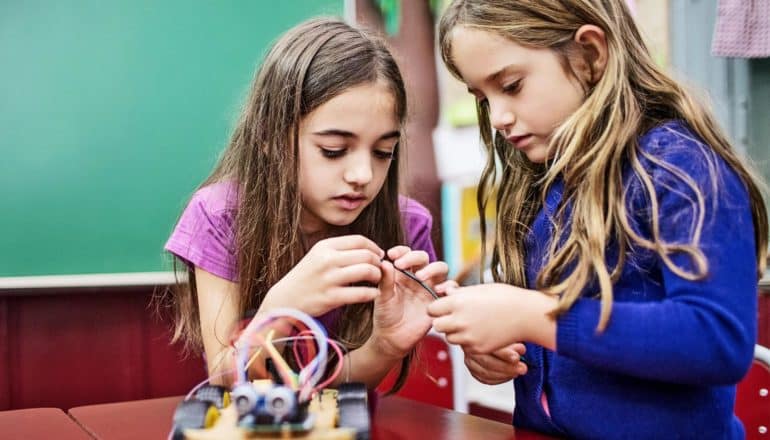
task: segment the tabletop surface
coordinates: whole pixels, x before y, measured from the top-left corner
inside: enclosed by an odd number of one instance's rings
[[[513,426],[398,397],[392,396],[379,400],[372,424],[371,440],[400,439],[507,439],[530,440],[551,438],[533,433],[519,430],[515,432]],[[176,397],[86,406],[70,409],[69,414],[97,439],[116,440],[141,438],[152,439],[163,439],[168,436],[173,413],[181,397]]]
[[[77,423],[59,408],[32,408],[18,410],[4,411],[0,412],[0,438],[17,439],[46,439],[69,440],[90,440],[91,438]]]

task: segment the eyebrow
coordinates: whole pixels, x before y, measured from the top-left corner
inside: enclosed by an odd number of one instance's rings
[[[356,139],[358,136],[354,133],[349,131],[337,129],[328,129],[312,133],[315,135],[324,136],[337,136],[347,138],[351,138]],[[379,137],[377,141],[396,138],[400,138],[400,132],[396,130],[388,132]]]
[[[482,82],[487,83],[493,82],[498,80],[500,76],[511,71],[521,70],[520,66],[516,64],[510,64],[503,67],[497,71],[487,76]],[[478,93],[476,89],[468,87],[468,92],[472,94]]]

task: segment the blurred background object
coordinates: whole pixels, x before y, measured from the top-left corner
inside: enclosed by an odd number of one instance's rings
[[[406,170],[404,192],[426,206],[434,217],[433,238],[440,260],[443,249],[441,233],[440,182],[437,172],[432,133],[438,122],[439,110],[439,97],[434,25],[435,13],[435,2],[424,0],[403,1],[397,0],[353,0],[353,6],[356,23],[379,32],[388,42],[401,71],[406,85],[409,116],[406,129],[407,149],[405,158]]]

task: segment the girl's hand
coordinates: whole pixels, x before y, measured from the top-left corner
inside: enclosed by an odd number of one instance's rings
[[[505,284],[496,283],[471,286],[448,290],[448,296],[435,301],[428,306],[428,312],[434,319],[433,324],[435,329],[446,334],[447,341],[453,344],[461,345],[466,353],[475,354],[489,354],[503,347],[522,341],[534,342],[547,348],[555,350],[556,326],[555,320],[547,315],[557,305],[557,300],[536,291],[524,289]]]
[[[527,366],[522,362],[520,362],[521,356],[526,353],[526,346],[521,343],[517,343],[500,349],[489,354],[479,354],[465,353],[465,364],[472,376],[482,383],[490,385],[495,385],[506,382],[519,376],[527,373]]]
[[[356,286],[355,283],[365,282],[375,285],[379,283],[382,277],[380,262],[384,252],[372,241],[360,235],[334,237],[317,242],[292,270],[269,290],[259,310],[267,310],[278,307],[294,307],[312,316],[318,316],[343,305],[373,301],[379,294],[377,287]]]
[[[417,277],[431,287],[446,280],[449,267],[443,262],[429,263],[428,254],[423,251],[414,251],[405,246],[398,246],[388,250],[388,257],[394,262],[382,261],[381,265],[383,274],[380,286],[380,295],[374,302],[373,330],[370,341],[378,352],[392,358],[402,358],[425,336],[430,328],[432,321],[426,310],[427,305],[433,300],[432,296],[419,284],[393,267],[414,271]]]

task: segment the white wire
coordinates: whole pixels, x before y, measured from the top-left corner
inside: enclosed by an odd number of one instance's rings
[[[238,383],[243,383],[247,381],[247,373],[245,368],[248,358],[250,336],[256,333],[268,324],[277,319],[288,317],[294,318],[306,325],[314,335],[318,342],[318,355],[299,372],[299,381],[302,386],[313,386],[322,380],[328,355],[328,345],[326,332],[313,318],[301,311],[289,308],[279,308],[269,312],[261,319],[252,321],[244,328],[236,342],[237,358],[236,367]]]

